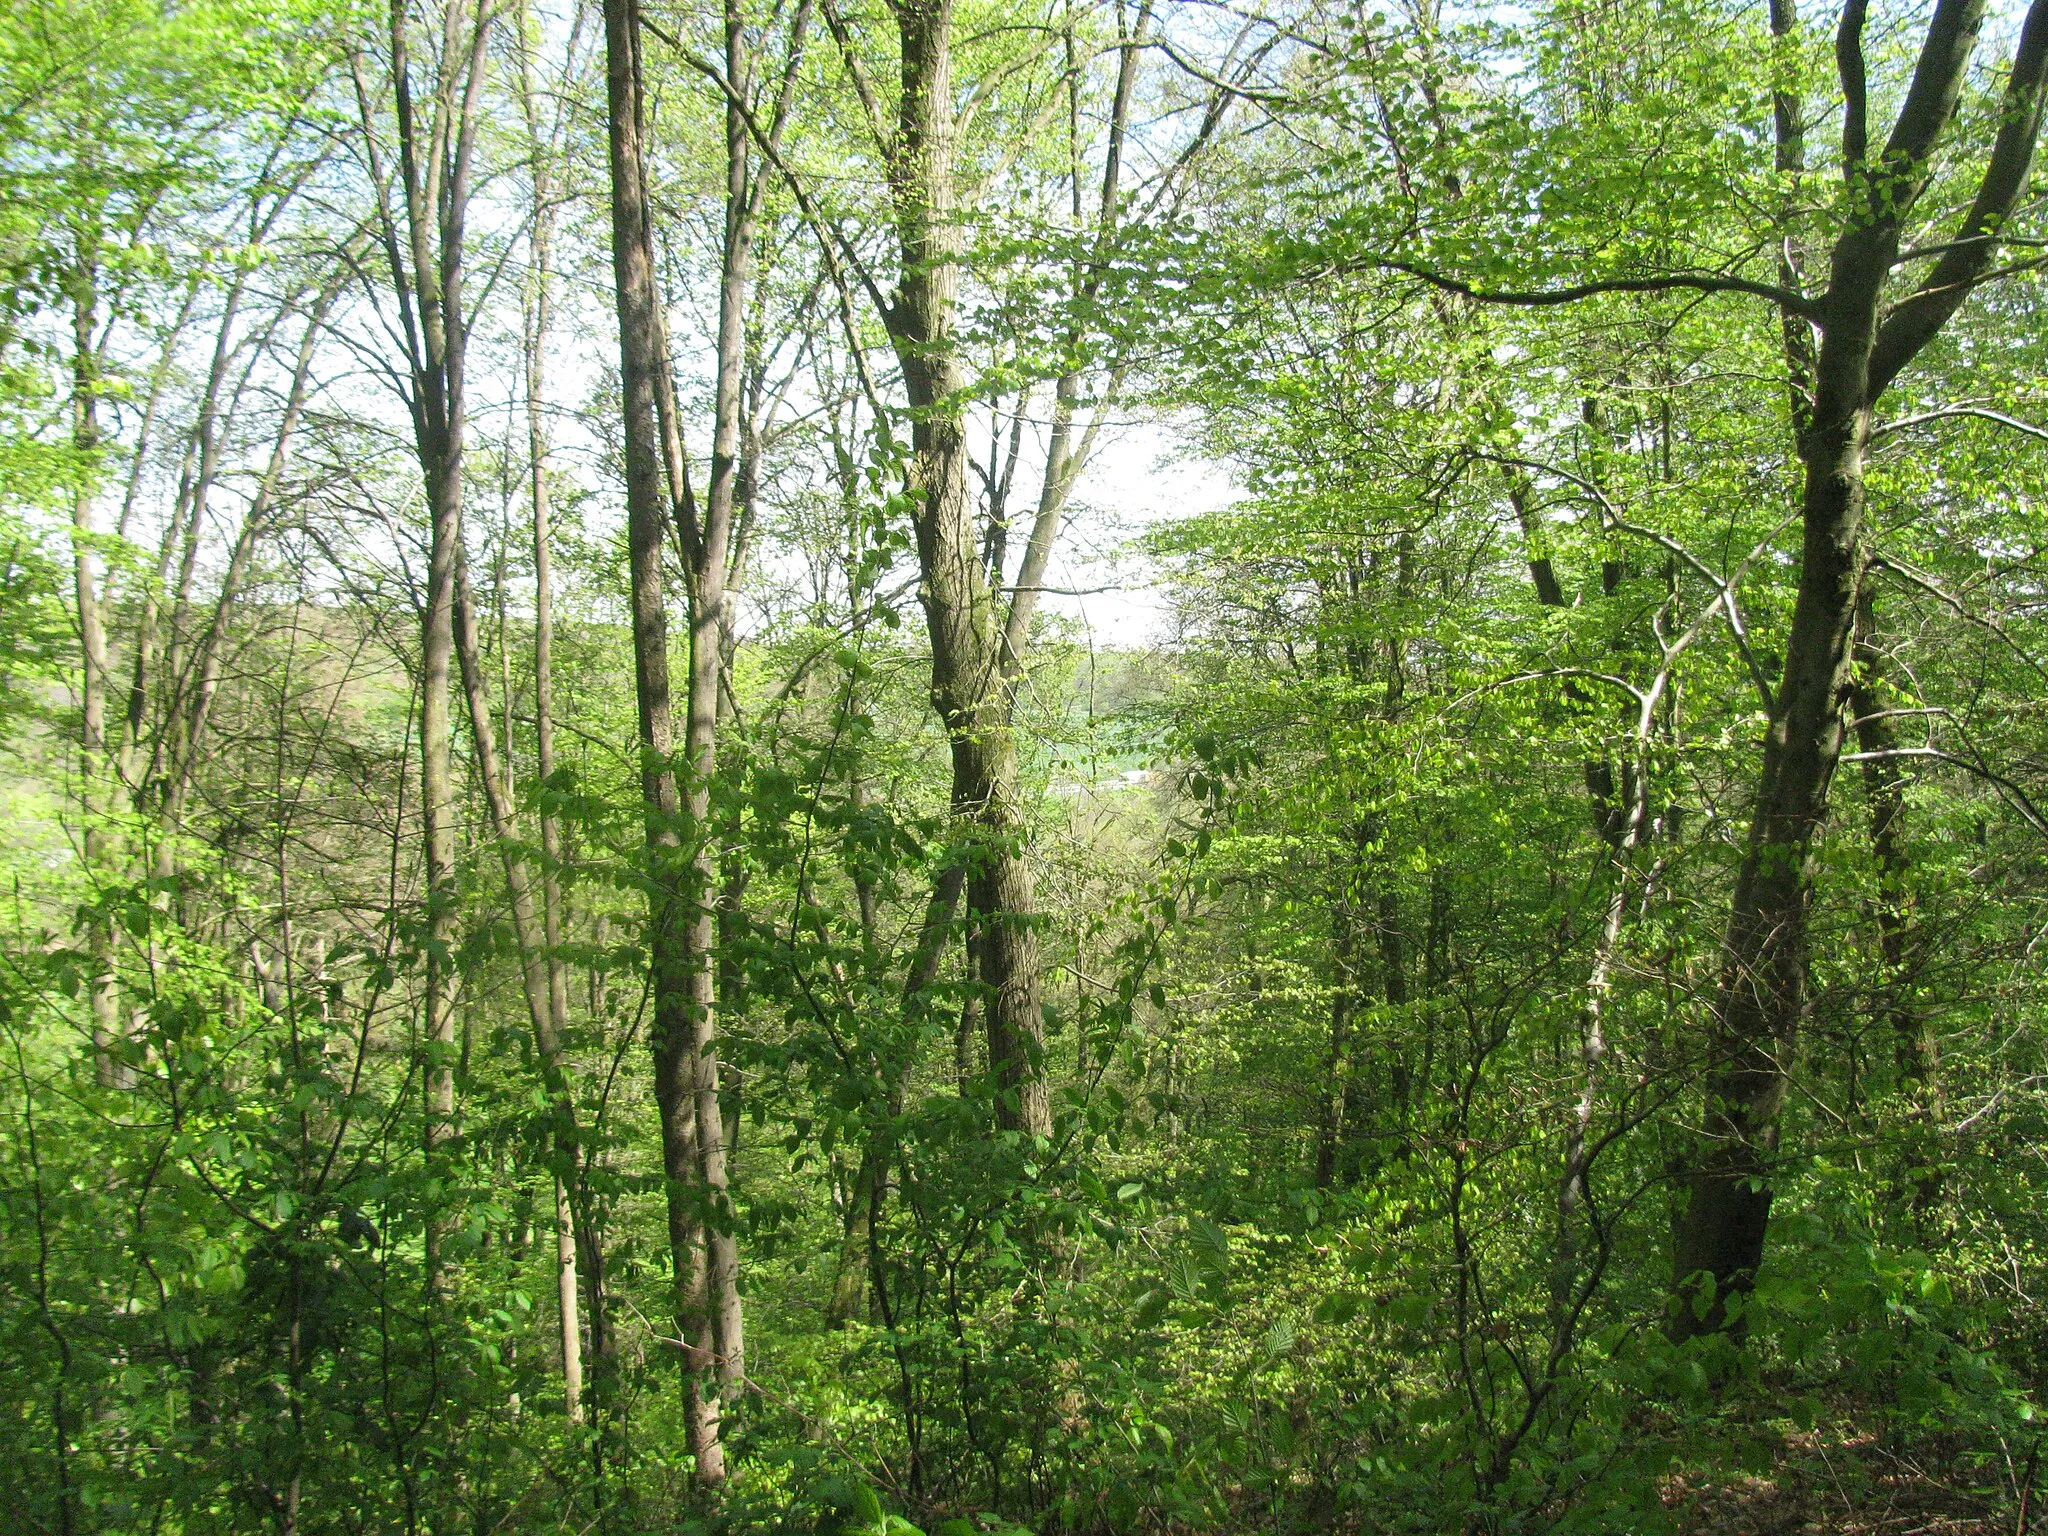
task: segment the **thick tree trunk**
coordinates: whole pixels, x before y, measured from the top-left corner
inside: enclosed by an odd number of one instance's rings
[[[1701,1272],[1713,1278],[1709,1298],[1676,1313],[1678,1333],[1723,1327],[1727,1293],[1748,1289],[1761,1260],[1771,1198],[1769,1175],[1797,1025],[1804,1007],[1813,851],[1840,751],[1856,588],[1861,578],[1862,471],[1869,412],[1861,402],[1816,423],[1808,441],[1803,565],[1783,675],[1769,728],[1749,839],[1735,887],[1710,1046],[1702,1145],[1691,1168],[1691,1197],[1679,1230],[1675,1269],[1683,1289]]]
[[[1043,1065],[1043,1018],[1034,882],[1025,854],[1027,831],[1020,802],[1001,623],[970,507],[963,393],[966,380],[953,329],[961,257],[954,168],[955,133],[950,42],[952,0],[908,0],[895,8],[902,63],[898,129],[890,170],[901,258],[899,290],[887,316],[913,413],[911,474],[923,604],[933,653],[931,699],[948,733],[952,763],[951,806],[960,830],[970,918],[977,930],[985,1028],[997,1088],[997,1125],[1037,1138],[1051,1134],[1050,1106]]]

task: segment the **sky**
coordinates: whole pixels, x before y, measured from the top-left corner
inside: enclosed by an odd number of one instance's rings
[[[1111,437],[1108,428],[1075,492],[1073,509],[1054,554],[1043,610],[1082,622],[1097,648],[1137,649],[1165,643],[1170,616],[1154,570],[1132,546],[1147,529],[1161,522],[1209,513],[1229,504],[1239,493],[1227,466],[1200,454],[1177,424],[1167,420],[1123,423]]]

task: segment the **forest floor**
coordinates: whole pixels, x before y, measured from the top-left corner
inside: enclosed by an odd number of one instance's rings
[[[1689,1536],[1988,1536],[2048,1529],[2035,1494],[2024,1513],[2015,1506],[2015,1493],[2035,1466],[1991,1467],[1965,1460],[1958,1446],[1938,1437],[1904,1445],[1888,1444],[1875,1432],[1838,1424],[1784,1436],[1768,1470],[1754,1473],[1693,1474],[1672,1478],[1663,1493],[1668,1508],[1684,1511],[1681,1528]]]

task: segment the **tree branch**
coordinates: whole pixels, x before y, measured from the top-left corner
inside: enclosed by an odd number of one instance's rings
[[[1844,118],[1841,159],[1845,179],[1866,161],[1868,151],[1866,95],[1866,71],[1862,39],[1868,0],[1847,0],[1836,33],[1835,58],[1844,97]]]
[[[1996,235],[2026,189],[2041,123],[2048,70],[2048,0],[2031,0],[2002,103],[2000,127],[1978,191],[1956,237],[1915,293],[1893,308],[1880,325],[1869,364],[1867,396],[1872,402],[1961,306],[1972,287],[1987,276],[1997,245]],[[1935,25],[1951,6],[1944,4]],[[1931,31],[1928,48],[1936,45]]]
[[[1873,443],[1888,435],[1911,427],[1942,420],[1967,418],[1988,421],[2048,442],[2048,430],[1988,408],[1964,405],[1941,408],[1903,417],[1875,428],[1870,435]]]
[[[1564,305],[1605,294],[1686,291],[1714,294],[1742,294],[1764,299],[1795,314],[1812,317],[1818,313],[1816,301],[1801,293],[1780,285],[1719,273],[1683,272],[1644,277],[1598,280],[1558,289],[1540,290],[1484,290],[1465,280],[1399,259],[1383,257],[1346,265],[1397,271],[1417,278],[1437,288],[1487,304],[1518,307],[1544,307]]]
[[[1727,614],[1733,639],[1746,665],[1767,714],[1774,713],[1775,703],[1769,681],[1753,652],[1734,589],[1747,568],[1748,560],[1732,575],[1724,578],[1674,537],[1626,520],[1607,495],[1594,483],[1565,469],[1539,461],[1494,454],[1479,454],[1480,458],[1507,466],[1553,475],[1577,488],[1597,504],[1606,530],[1642,539],[1664,549],[1716,589],[1715,605],[1722,606]],[[1769,535],[1773,540],[1795,514],[1788,514]]]
[[[1987,781],[2007,795],[2029,825],[2037,833],[2048,836],[2048,822],[2024,790],[2007,777],[1998,773],[1982,762],[1937,748],[1922,746],[1892,748],[1876,751],[1848,753],[1840,757],[1843,763],[1923,758],[1944,762],[1961,768]]]

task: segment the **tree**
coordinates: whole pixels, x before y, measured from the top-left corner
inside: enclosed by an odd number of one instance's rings
[[[351,55],[369,179],[376,197],[378,233],[400,319],[405,372],[398,384],[412,423],[430,518],[429,562],[420,657],[421,797],[426,868],[423,1053],[430,1147],[454,1135],[456,1042],[453,999],[457,805],[451,765],[450,713],[458,608],[474,622],[470,606],[460,598],[469,326],[464,300],[467,223],[494,10],[454,4],[441,8],[439,37],[427,57],[426,114],[416,94],[409,7],[401,0],[391,6],[384,43],[396,166],[385,165],[377,117],[380,87],[366,77],[363,57]],[[485,772],[503,789],[494,763]]]
[[[1751,1288],[1763,1253],[1771,1200],[1769,1165],[1787,1081],[1780,1057],[1790,1050],[1805,1003],[1813,844],[1841,752],[1853,676],[1858,593],[1868,579],[1865,467],[1874,412],[1885,391],[1980,285],[1994,275],[2000,235],[2026,188],[2048,84],[2048,7],[2030,7],[2003,91],[1995,135],[1971,204],[1924,279],[1893,300],[1890,289],[1908,222],[1934,178],[1936,146],[1957,109],[1985,15],[1983,6],[1937,5],[1895,123],[1874,158],[1868,138],[1861,7],[1846,8],[1836,44],[1844,99],[1844,214],[1831,248],[1825,292],[1784,306],[1818,331],[1809,404],[1798,410],[1798,452],[1804,471],[1801,576],[1763,757],[1749,837],[1733,895],[1708,1062],[1704,1135],[1689,1172],[1690,1198],[1674,1251],[1678,1334],[1726,1327],[1731,1319],[1727,1298]]]

